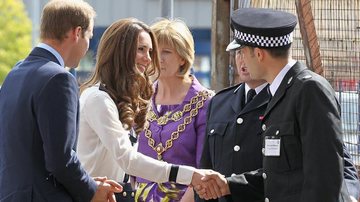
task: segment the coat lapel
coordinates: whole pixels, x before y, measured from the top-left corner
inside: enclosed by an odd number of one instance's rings
[[[244,97],[245,91],[245,86],[242,82],[234,91],[233,94],[233,98],[234,100],[231,105],[232,105],[232,109],[234,110],[235,114],[239,114],[243,108],[245,101]]]
[[[307,69],[304,65],[298,62],[296,62],[294,66],[289,70],[283,79],[279,87],[269,103],[264,115],[265,118],[269,113],[276,105],[286,93],[287,89],[292,85],[297,75],[304,70]]]
[[[268,85],[262,89],[254,98],[249,104],[245,105],[245,106],[242,110],[240,114],[243,114],[256,109],[268,103],[270,97],[268,91],[267,92]]]

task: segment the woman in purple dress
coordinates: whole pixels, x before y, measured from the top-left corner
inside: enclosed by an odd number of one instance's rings
[[[175,164],[198,167],[202,150],[205,128],[207,104],[213,93],[201,85],[194,75],[190,75],[190,69],[194,60],[194,43],[192,35],[185,23],[179,20],[171,20],[163,19],[150,26],[158,41],[160,54],[160,72],[158,81],[154,84],[155,92],[152,98],[151,106],[147,116],[148,124],[139,136],[139,152],[147,155],[153,158]],[[164,183],[157,183],[146,180],[142,178],[137,178],[137,191],[135,197],[137,201],[193,201],[193,195],[192,188],[172,182]]]

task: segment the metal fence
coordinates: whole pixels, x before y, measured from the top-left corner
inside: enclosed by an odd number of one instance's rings
[[[338,97],[340,103],[341,109],[341,113],[343,134],[343,139],[356,165],[360,166],[360,101],[359,103],[360,97],[360,81],[338,80],[333,82],[334,88]]]

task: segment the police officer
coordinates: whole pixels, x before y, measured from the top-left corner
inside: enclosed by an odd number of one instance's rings
[[[208,107],[206,133],[204,148],[200,165],[203,168],[208,168],[219,172],[227,177],[237,174],[258,169],[262,167],[262,155],[261,150],[262,146],[261,137],[261,126],[260,121],[266,108],[269,97],[265,86],[268,84],[263,80],[252,80],[247,72],[247,68],[243,63],[241,50],[237,49],[235,55],[235,59],[238,72],[240,78],[244,83],[239,84],[221,91],[213,98]],[[253,187],[260,189],[254,190],[249,186],[245,189],[239,190],[241,196],[244,201],[257,199],[260,200],[263,198],[263,189],[262,178],[259,178],[254,182],[258,185]],[[219,201],[233,201],[231,196],[219,198]],[[227,50],[232,50],[240,46],[235,44],[229,44]]]
[[[266,81],[261,78],[257,80],[250,78],[247,68],[243,61],[244,54],[242,49],[245,45],[241,46],[238,42],[241,37],[245,34],[236,29],[239,25],[240,20],[238,16],[241,11],[236,11],[232,17],[232,26],[234,29],[236,39],[228,45],[227,51],[232,50],[236,51],[235,58],[237,69],[241,79],[244,83],[220,91],[211,101],[208,110],[206,136],[201,163],[202,168],[214,169],[227,177],[224,181],[226,189],[226,196],[219,199],[218,201],[265,201],[270,199],[264,197],[264,191],[263,178],[267,184],[268,174],[262,172],[262,167],[263,155],[266,152],[261,137],[263,130],[262,122],[269,98],[269,94],[267,92]],[[346,150],[344,150],[345,154],[345,170],[344,174],[347,186],[354,198],[359,198],[359,183],[356,170]],[[248,99],[250,92],[255,90],[256,95],[251,101]],[[290,18],[292,28],[289,29],[291,33],[297,22]],[[284,198],[283,201],[291,201],[293,200]],[[257,11],[257,9],[249,9],[252,11]],[[244,16],[244,21],[249,20]],[[264,24],[258,27],[266,27]],[[290,39],[284,38],[285,41]],[[288,41],[288,45],[292,42]]]
[[[309,70],[302,64],[292,59],[290,55],[290,49],[293,38],[293,31],[297,23],[296,16],[290,13],[268,9],[249,8],[235,10],[232,22],[234,29],[236,42],[242,46],[243,58],[251,77],[255,79],[264,79],[270,84],[269,89],[272,98],[262,118],[263,158],[263,172],[265,201],[288,202],[325,202],[350,201],[349,195],[344,184],[343,169],[344,169],[342,136],[340,116],[340,109],[334,91],[329,83],[324,78]]]

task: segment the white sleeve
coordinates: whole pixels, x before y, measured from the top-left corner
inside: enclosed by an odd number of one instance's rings
[[[129,131],[125,130],[122,123],[120,122],[117,108],[115,104],[108,94],[104,92],[98,92],[88,96],[84,104],[83,114],[86,120],[99,137],[101,141],[118,164],[127,174],[144,178],[154,182],[168,182],[171,168],[171,164],[151,158],[136,151],[131,145],[128,135]],[[176,182],[182,184],[190,184],[194,170],[194,168],[187,166],[180,166],[177,175]]]

